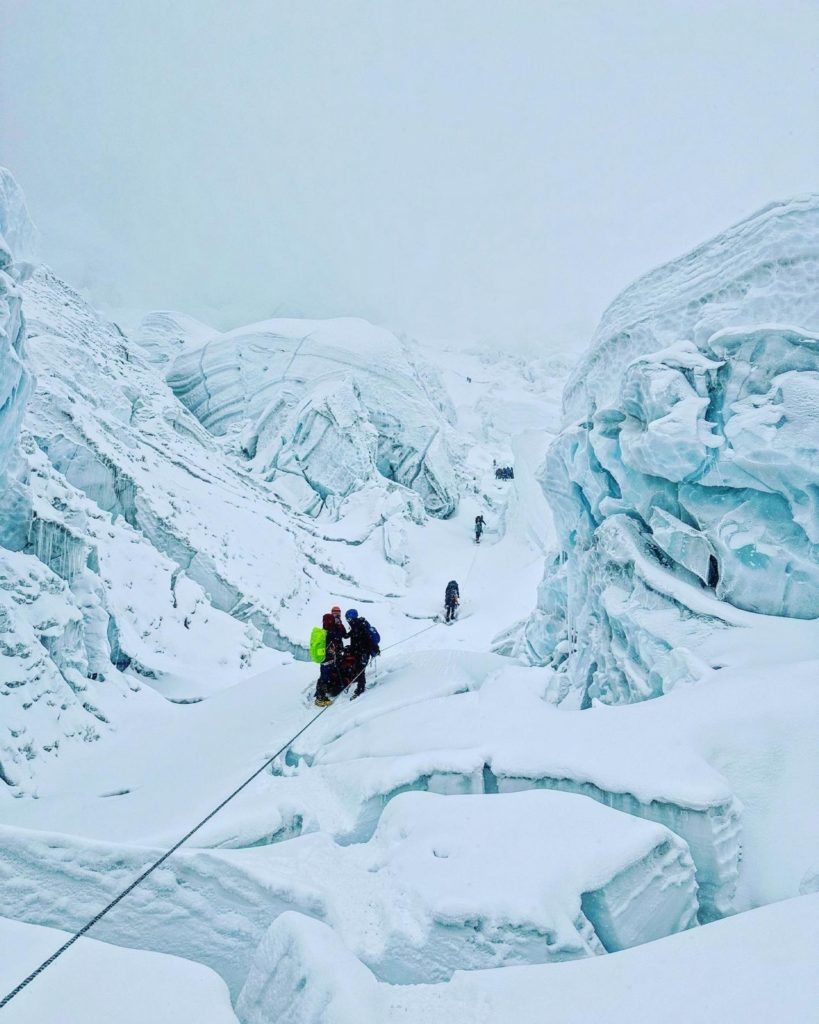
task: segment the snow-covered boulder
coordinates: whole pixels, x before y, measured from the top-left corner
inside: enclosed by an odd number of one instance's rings
[[[447,440],[451,411],[438,386],[428,380],[430,369],[420,372],[411,363],[396,336],[357,318],[321,321],[283,319],[264,322],[216,336],[197,348],[184,348],[171,364],[166,378],[178,397],[211,432],[218,436],[241,429],[241,449],[263,477],[275,484],[282,475],[306,481],[313,496],[301,506],[313,514],[329,500],[338,502],[373,478],[393,481],[419,493],[429,514],[447,518],[457,507],[457,485]]]
[[[763,615],[810,619],[819,616],[819,391],[819,196],[770,207],[633,285],[606,311],[589,352],[568,382],[563,399],[567,425],[549,449],[541,481],[554,511],[560,551],[545,573],[536,610],[517,649],[536,662],[551,662],[565,671],[573,701],[586,702],[594,698],[613,703],[649,698],[702,673],[696,651],[702,636],[732,624],[735,608]],[[704,615],[697,594],[718,599]]]

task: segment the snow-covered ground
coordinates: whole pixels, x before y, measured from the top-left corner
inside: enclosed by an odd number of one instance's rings
[[[222,334],[172,311],[152,313],[127,337],[47,269],[22,263],[33,236],[18,189],[2,178],[0,221],[10,235],[0,275],[0,905],[4,991],[101,907],[311,720],[315,667],[305,660],[308,633],[332,604],[359,608],[382,632],[382,650],[360,701],[341,697],[263,773],[102,921],[10,1005],[9,1019],[46,1021],[54,1006],[79,1019],[323,1022],[645,1019],[750,1021],[803,1018],[813,999],[819,854],[819,600],[816,551],[816,310],[803,285],[819,254],[815,202],[777,206],[634,286],[607,313],[594,347],[561,400],[567,365],[406,341],[362,321],[269,321]],[[454,577],[463,597],[457,622],[442,622],[443,590]],[[73,1003],[101,972],[107,976],[78,1017]],[[479,546],[471,529],[478,512],[488,524]],[[496,480],[494,466],[514,465],[514,480]]]
[[[51,969],[50,983],[29,986],[2,1011],[8,1024],[45,1024],[49,1022],[82,1022],[86,1024],[179,1024],[184,1021],[200,1024],[236,1024],[237,1019],[231,1008],[228,991],[223,981],[210,970],[191,961],[150,952],[122,949],[90,939],[80,939]],[[0,918],[0,937],[3,953],[0,963],[0,988],[6,993],[69,937],[58,931]]]

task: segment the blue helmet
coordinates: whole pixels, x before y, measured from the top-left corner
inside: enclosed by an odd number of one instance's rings
[[[356,609],[349,609],[345,614],[345,618],[349,621],[353,621],[359,617],[359,614]]]

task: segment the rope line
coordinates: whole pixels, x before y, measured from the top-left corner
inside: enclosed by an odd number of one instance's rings
[[[293,736],[188,832],[148,867],[100,911],[76,932],[61,946],[15,987],[0,1000],[0,1010],[4,1007],[71,947],[76,941],[84,936],[104,917],[176,852],[185,843],[220,812],[231,801],[270,766],[282,754],[332,705],[328,705],[320,710]],[[386,647],[385,652],[427,631],[439,623],[434,622],[420,630]],[[338,695],[340,697],[359,677],[365,671],[366,665],[345,685]]]

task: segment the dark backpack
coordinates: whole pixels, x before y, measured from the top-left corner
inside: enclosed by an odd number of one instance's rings
[[[363,631],[368,638],[370,643],[370,654],[374,656],[380,653],[380,635],[377,629],[373,626],[364,618],[359,618]]]

